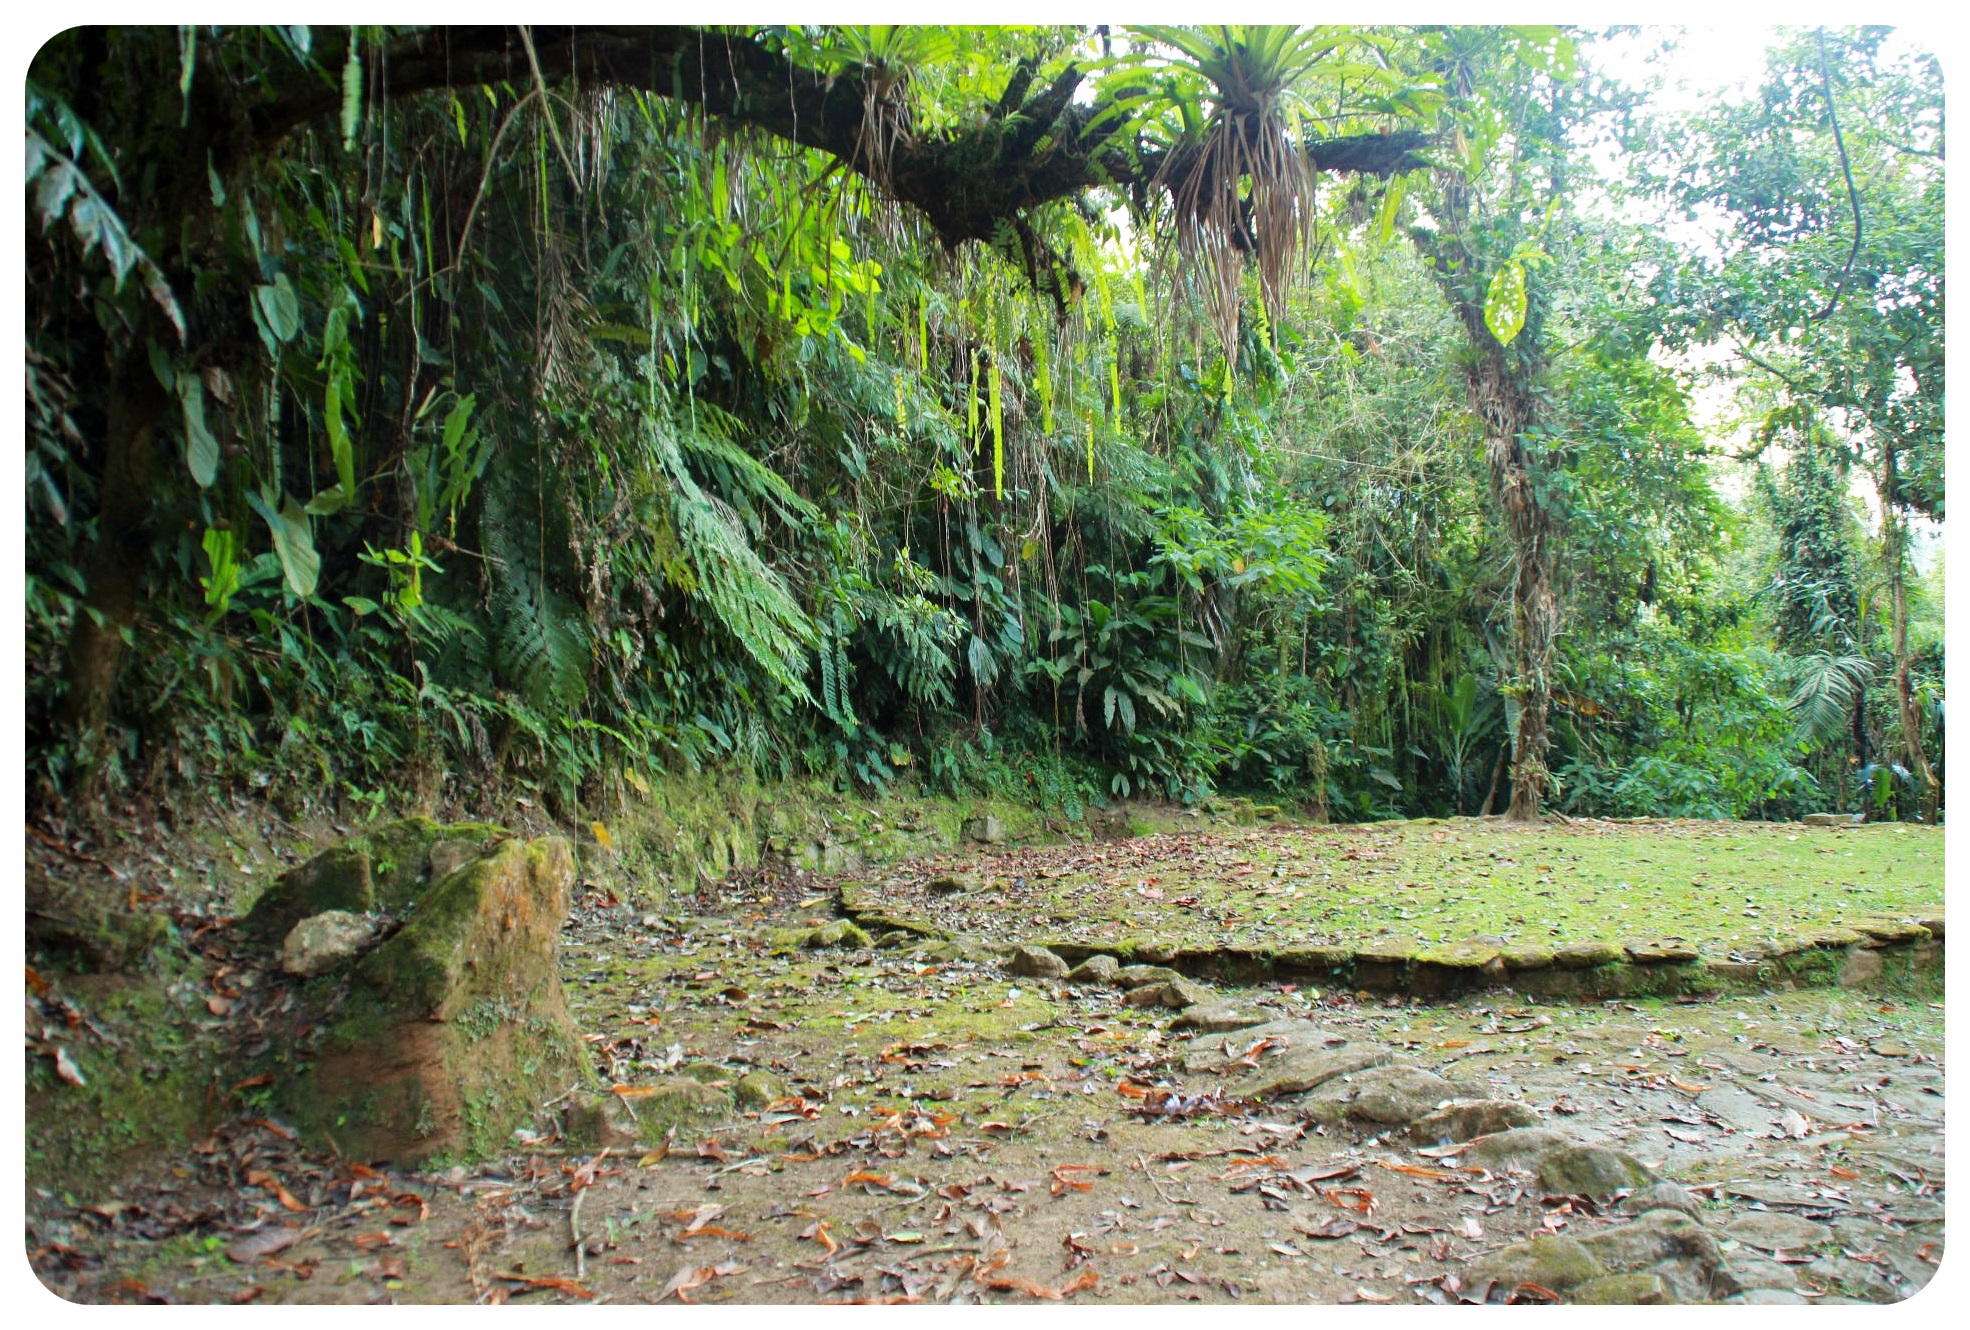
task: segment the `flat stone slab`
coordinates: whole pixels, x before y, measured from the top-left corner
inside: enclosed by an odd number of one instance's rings
[[[1832,1230],[1826,1226],[1789,1213],[1774,1211],[1750,1211],[1733,1220],[1724,1230],[1730,1237],[1748,1246],[1768,1251],[1790,1251],[1814,1247],[1833,1239]]]
[[[1638,964],[1671,964],[1694,962],[1700,957],[1696,947],[1679,940],[1633,941],[1624,944],[1624,951],[1631,962]]]
[[[1266,1099],[1309,1091],[1339,1077],[1386,1065],[1394,1058],[1394,1051],[1384,1046],[1365,1044],[1353,1044],[1333,1049],[1295,1048],[1262,1062],[1258,1070],[1226,1089],[1237,1096]]]
[[[1185,1010],[1171,1022],[1170,1029],[1177,1031],[1189,1030],[1207,1034],[1242,1030],[1263,1024],[1271,1018],[1271,1013],[1247,1001],[1230,999],[1220,999],[1199,1004]]]
[[[1135,964],[1121,967],[1115,972],[1113,982],[1125,989],[1133,989],[1149,985],[1165,983],[1183,977],[1179,972],[1162,965]]]
[[[1555,964],[1555,952],[1553,948],[1537,944],[1521,944],[1509,944],[1501,949],[1500,956],[1506,966],[1512,970],[1542,969]]]
[[[1877,944],[1895,944],[1926,941],[1932,936],[1926,926],[1912,921],[1869,918],[1855,921],[1852,926]]]
[[[1553,963],[1563,969],[1583,969],[1614,962],[1623,958],[1623,950],[1611,943],[1603,942],[1576,942],[1561,946],[1553,953]]]
[[[1527,1168],[1535,1166],[1542,1155],[1553,1148],[1576,1143],[1572,1136],[1556,1128],[1535,1126],[1515,1129],[1494,1135],[1476,1144],[1463,1156],[1473,1162],[1491,1167],[1512,1166]]]
[[[1347,965],[1354,959],[1355,949],[1349,946],[1334,944],[1330,945],[1309,945],[1281,950],[1275,954],[1275,964],[1280,968],[1294,970],[1314,970],[1333,969]]]
[[[1501,948],[1496,944],[1473,940],[1432,946],[1416,954],[1414,958],[1417,962],[1437,965],[1457,969],[1480,969],[1500,959]]]
[[[1449,1081],[1422,1067],[1401,1064],[1383,1066],[1368,1071],[1358,1078],[1356,1092],[1346,1111],[1350,1118],[1379,1124],[1402,1125],[1410,1123],[1429,1114],[1445,1101],[1456,1097],[1456,1087]]]
[[[1385,938],[1356,944],[1353,950],[1354,958],[1358,963],[1379,964],[1403,964],[1415,958],[1422,946],[1417,940],[1409,938]]]
[[[1420,1144],[1459,1143],[1509,1130],[1536,1125],[1539,1115],[1535,1109],[1517,1101],[1494,1099],[1457,1100],[1439,1107],[1414,1121],[1410,1128],[1410,1137]]]
[[[1275,1019],[1230,1033],[1197,1038],[1183,1060],[1183,1068],[1188,1074],[1217,1073],[1229,1070],[1234,1060],[1256,1045],[1270,1041],[1272,1047],[1260,1051],[1260,1061],[1280,1057],[1286,1049],[1316,1050],[1339,1047],[1348,1043],[1347,1037],[1305,1019]]]

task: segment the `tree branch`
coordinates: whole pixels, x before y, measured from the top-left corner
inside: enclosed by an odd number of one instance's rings
[[[878,170],[862,137],[866,84],[853,72],[830,74],[796,64],[749,36],[686,26],[531,28],[531,53],[512,27],[479,26],[430,29],[399,39],[379,56],[393,99],[444,88],[534,81],[534,74],[631,87],[700,106],[710,114],[833,156],[895,198],[922,211],[946,245],[991,238],[997,223],[1101,185],[1126,191],[1153,183],[1160,155],[1116,152],[1108,128],[1087,132],[1102,109],[1073,102],[1083,75],[1072,65],[1017,109],[932,138],[900,137]],[[259,149],[339,109],[339,88],[316,69],[249,106],[250,148]],[[1316,140],[1305,147],[1316,170],[1388,175],[1424,165],[1417,154],[1428,140],[1417,132]],[[1015,101],[1025,97],[1033,72],[1022,68],[1007,90]],[[344,50],[331,41],[319,48],[323,68],[338,67]]]

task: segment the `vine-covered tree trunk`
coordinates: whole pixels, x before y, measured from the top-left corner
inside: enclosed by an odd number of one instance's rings
[[[1882,488],[1884,560],[1892,594],[1894,679],[1899,721],[1911,771],[1918,785],[1921,820],[1933,821],[1940,802],[1940,787],[1923,747],[1921,722],[1917,712],[1910,676],[1910,660],[1907,637],[1906,577],[1906,521],[1900,514],[1897,457],[1892,439],[1884,444]]]
[[[1508,820],[1536,821],[1549,785],[1548,767],[1551,664],[1559,617],[1550,514],[1539,492],[1538,479],[1523,436],[1533,422],[1535,405],[1526,384],[1507,360],[1507,349],[1490,337],[1480,310],[1461,310],[1468,326],[1477,314],[1471,336],[1480,356],[1467,372],[1473,406],[1483,424],[1492,492],[1505,517],[1514,557],[1512,620],[1512,677],[1505,689],[1519,707]]]

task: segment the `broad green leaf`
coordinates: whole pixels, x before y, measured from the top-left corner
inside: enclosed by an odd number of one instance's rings
[[[320,556],[313,543],[309,518],[304,508],[289,497],[284,497],[282,508],[278,512],[259,493],[248,491],[248,501],[268,524],[288,588],[299,597],[305,598],[313,595],[317,586],[320,568]]]
[[[209,488],[215,479],[219,458],[219,445],[209,429],[205,416],[203,384],[195,374],[179,374],[177,378],[177,393],[180,398],[184,417],[186,461],[191,475],[201,489]]]
[[[346,508],[352,499],[352,493],[339,483],[334,486],[319,492],[311,498],[305,506],[303,511],[312,516],[328,516],[339,512]]]
[[[1484,310],[1485,324],[1502,345],[1509,345],[1523,328],[1527,310],[1527,295],[1524,265],[1515,258],[1501,265],[1488,287]]]
[[[276,275],[272,284],[257,287],[255,291],[256,300],[269,331],[283,344],[294,339],[300,329],[300,314],[298,298],[286,273]]]

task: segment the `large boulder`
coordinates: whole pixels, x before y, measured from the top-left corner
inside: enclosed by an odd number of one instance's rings
[[[321,978],[304,990],[301,1069],[282,1084],[283,1109],[302,1130],[352,1158],[402,1163],[482,1157],[498,1148],[543,1105],[589,1079],[581,1042],[568,1014],[556,964],[556,946],[575,875],[574,853],[565,838],[500,839],[433,882],[412,877],[409,867],[425,872],[432,838],[425,839],[414,858],[379,860],[370,846],[372,885],[399,875],[382,905],[403,913],[404,925],[347,970],[345,984]]]
[[[379,913],[400,917],[412,912],[424,890],[512,833],[485,823],[440,824],[428,818],[414,817],[383,823],[363,835],[326,850],[281,876],[253,905],[240,925],[254,940],[277,946],[301,920],[337,909],[353,914]]]

